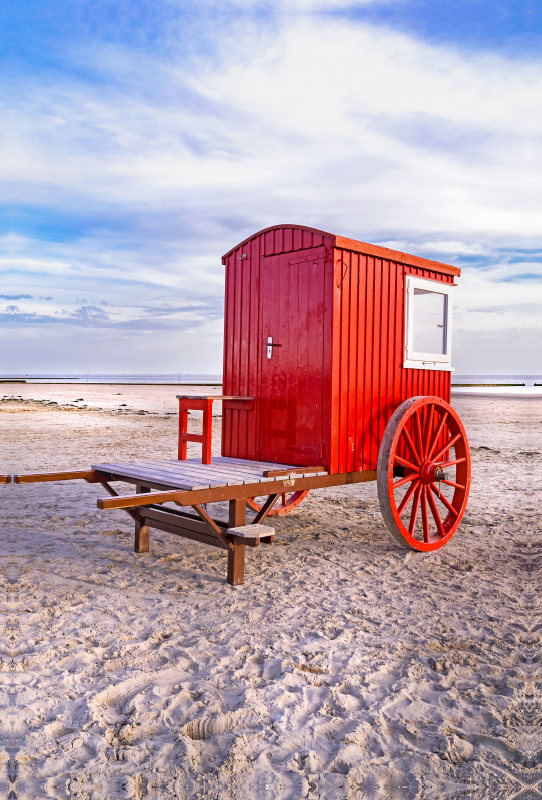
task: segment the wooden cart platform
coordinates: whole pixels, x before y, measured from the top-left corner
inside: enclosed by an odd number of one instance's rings
[[[200,459],[179,460],[161,460],[127,463],[105,463],[93,465],[91,469],[71,472],[37,473],[13,476],[13,483],[20,484],[81,479],[89,483],[100,483],[112,497],[97,500],[97,506],[102,510],[123,509],[135,522],[134,550],[138,553],[148,552],[150,527],[227,550],[227,580],[232,586],[244,583],[244,566],[245,548],[274,542],[274,529],[262,523],[280,496],[285,493],[376,480],[376,470],[330,475],[323,466],[305,467],[224,457],[212,457],[212,464],[203,464]],[[255,497],[267,498],[250,524],[246,525],[246,500]],[[207,510],[206,504],[228,502],[228,520],[214,519]],[[111,486],[112,482],[130,483],[136,487],[136,494],[121,496]]]

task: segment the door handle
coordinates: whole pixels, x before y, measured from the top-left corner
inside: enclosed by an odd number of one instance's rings
[[[273,343],[273,341],[272,337],[268,337],[267,342],[267,358],[271,360],[272,354],[272,348],[275,347],[279,347],[283,346],[281,344]]]

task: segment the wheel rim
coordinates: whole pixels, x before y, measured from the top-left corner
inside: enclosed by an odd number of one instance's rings
[[[449,404],[437,397],[416,397],[408,400],[397,409],[387,426],[380,448],[377,473],[378,491],[382,513],[389,530],[396,539],[413,550],[429,551],[444,546],[456,532],[465,510],[469,494],[471,469],[470,454],[466,433],[458,415]]]
[[[301,503],[309,493],[309,489],[292,493],[282,493],[272,509],[268,512],[267,516],[273,516],[288,513]],[[259,513],[267,498],[260,498],[254,497],[252,498],[247,498],[246,502],[250,509]],[[262,499],[261,503],[257,502]]]

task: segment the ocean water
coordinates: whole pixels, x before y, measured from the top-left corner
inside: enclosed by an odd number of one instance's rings
[[[192,374],[180,373],[158,374],[116,374],[80,373],[78,374],[6,375],[0,375],[0,380],[8,378],[19,378],[29,382],[50,383],[65,382],[79,385],[88,384],[156,384],[220,386],[222,382],[222,374]],[[542,395],[542,375],[468,375],[452,373],[452,390],[456,393],[482,393],[532,395]]]
[[[506,394],[532,396],[542,395],[542,375],[461,375],[454,373],[452,375],[452,392],[457,393],[471,393]],[[509,384],[502,386],[495,385],[485,386],[477,386],[473,384]],[[468,384],[461,386],[455,386],[458,384]],[[515,386],[510,384],[523,384]]]
[[[19,378],[30,383],[35,382],[45,383],[62,381],[67,383],[72,382],[80,385],[85,384],[158,384],[195,385],[222,385],[222,374],[186,374],[182,373],[160,374],[99,374],[90,372],[75,374],[20,374],[0,375],[0,380],[10,378]]]

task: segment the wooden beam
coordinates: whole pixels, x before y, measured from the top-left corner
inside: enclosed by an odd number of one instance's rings
[[[150,535],[149,526],[146,519],[142,518],[135,521],[134,551],[136,553],[142,553],[149,552],[150,542],[149,543]]]
[[[263,477],[286,477],[290,475],[303,474],[322,473],[327,472],[326,466],[316,466],[314,467],[301,467],[289,469],[273,470],[267,470],[263,472]]]
[[[49,473],[31,473],[23,475],[13,475],[13,482],[17,484],[26,484],[40,482],[69,481],[70,480],[84,480],[90,483],[101,483],[109,477],[97,470],[83,470],[81,471],[51,472]]]
[[[189,490],[174,490],[159,492],[151,492],[144,496],[138,495],[130,495],[109,499],[105,498],[97,500],[97,507],[102,510],[107,510],[133,507],[158,503],[175,502],[182,506],[191,506],[207,503],[221,502],[250,497],[277,494],[288,492],[325,488],[333,486],[348,485],[376,480],[376,470],[364,470],[358,472],[318,475],[308,478],[294,478],[260,483]],[[119,474],[118,479],[124,480]]]
[[[279,496],[278,494],[273,494],[268,496],[268,497],[255,518],[252,524],[259,524],[267,515],[271,510],[276,501]]]
[[[246,522],[246,502],[244,498],[242,499],[234,499],[229,501],[229,511],[228,528],[244,526]]]
[[[227,549],[233,549],[233,545],[215,522],[199,504],[193,504],[193,507],[204,523],[206,523]]]
[[[161,511],[145,508],[141,512],[141,517],[149,527],[222,549],[226,549],[221,540],[215,535],[210,533],[209,527],[202,521],[194,517],[192,520],[181,518],[177,515],[172,513],[170,509]]]
[[[11,475],[0,475],[0,484],[7,484],[11,482]]]
[[[217,547],[225,547],[223,541],[218,539],[214,531],[212,533],[206,522],[199,517],[192,514],[185,513],[181,513],[176,510],[160,506],[152,506],[133,512],[143,517],[148,521],[151,527],[155,526],[153,520],[161,520],[179,528],[183,528],[203,534],[207,538],[212,538]],[[217,525],[224,535],[227,535],[227,523],[225,523],[213,520]]]
[[[111,496],[115,497],[119,497],[118,493],[112,488],[106,480],[101,480],[100,484]],[[126,509],[122,509],[138,524],[140,518],[138,512],[130,508]]]

